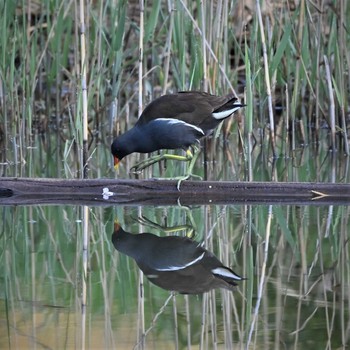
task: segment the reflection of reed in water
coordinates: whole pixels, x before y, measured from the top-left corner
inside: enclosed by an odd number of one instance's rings
[[[133,258],[139,267],[151,282],[167,290],[175,291],[185,294],[196,294],[203,293],[215,288],[224,288],[230,290],[235,290],[236,282],[245,279],[238,275],[232,270],[224,265],[210,252],[202,247],[201,244],[186,237],[173,236],[161,237],[148,233],[132,234],[124,231],[118,223],[116,223],[112,237],[112,242],[117,250]]]

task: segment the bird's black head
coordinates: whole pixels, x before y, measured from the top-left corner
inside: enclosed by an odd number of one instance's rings
[[[117,169],[120,161],[126,156],[134,152],[139,152],[144,153],[149,151],[147,148],[145,152],[145,144],[147,144],[147,130],[140,129],[136,124],[135,126],[116,138],[114,140],[111,146],[111,152],[114,158],[114,165]]]
[[[116,138],[113,142],[111,146],[111,152],[114,158],[114,167],[117,169],[119,165],[119,163],[124,157],[130,153],[124,146],[122,142],[120,142],[119,138]]]

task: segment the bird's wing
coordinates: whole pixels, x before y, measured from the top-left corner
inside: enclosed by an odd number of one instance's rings
[[[148,266],[158,271],[176,271],[185,269],[193,265],[201,262],[205,255],[206,251],[201,247],[199,243],[186,237],[168,236],[170,237],[163,237],[159,239],[161,245],[154,246],[152,250],[149,251],[149,256],[147,260]]]
[[[178,119],[198,126],[203,119],[211,116],[212,112],[224,105],[230,99],[226,96],[221,97],[199,92],[180,92],[180,93],[169,95],[164,95],[153,101],[145,108],[137,123],[143,124],[159,118]]]

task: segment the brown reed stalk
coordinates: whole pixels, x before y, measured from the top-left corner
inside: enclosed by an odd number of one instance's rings
[[[271,88],[270,78],[269,73],[269,63],[267,54],[266,41],[264,32],[264,28],[259,0],[256,0],[256,6],[259,25],[260,29],[261,41],[263,52],[263,56],[265,76],[266,91],[268,102],[268,106],[270,126],[270,134],[272,150],[274,158],[276,156],[275,135],[274,119],[272,103]]]
[[[83,138],[82,143],[82,166],[83,168],[82,175],[83,179],[88,177],[88,111],[87,84],[87,64],[88,64],[86,56],[86,39],[85,16],[85,11],[84,0],[80,0],[79,3],[80,32],[80,63],[81,81],[82,103],[82,134]]]
[[[332,151],[335,152],[336,150],[336,141],[335,137],[336,137],[335,116],[335,105],[333,91],[332,80],[331,73],[328,60],[326,55],[324,55],[324,59],[326,72],[326,78],[329,97],[329,119],[331,130],[331,143]]]

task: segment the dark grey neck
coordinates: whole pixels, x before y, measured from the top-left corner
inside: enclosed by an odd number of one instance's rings
[[[143,136],[142,133],[138,127],[134,127],[129,130],[117,138],[117,143],[118,145],[122,145],[123,150],[126,154],[130,154],[134,152],[139,152],[139,150],[142,145]]]

